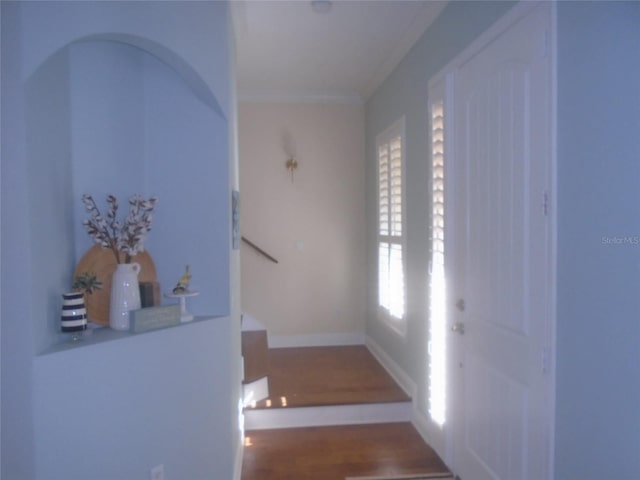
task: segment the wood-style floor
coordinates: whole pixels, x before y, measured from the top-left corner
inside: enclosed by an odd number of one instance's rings
[[[438,473],[448,472],[447,468],[437,455],[422,439],[410,423],[390,423],[386,424],[358,425],[250,431],[246,432],[242,476],[242,480],[343,480],[347,477],[362,477]]]
[[[268,378],[270,395],[268,399],[256,403],[255,408],[305,407],[310,406],[397,402],[410,401],[409,397],[395,382],[382,366],[376,360],[365,346],[355,346],[289,348],[270,349],[268,354],[269,372]]]
[[[399,476],[447,472],[447,468],[437,455],[423,440],[409,422],[361,425],[255,430],[246,432],[242,475],[242,480],[343,480],[347,477]],[[268,353],[270,400],[257,403],[256,408],[274,408],[407,401],[408,397],[364,346],[326,347],[273,349]]]

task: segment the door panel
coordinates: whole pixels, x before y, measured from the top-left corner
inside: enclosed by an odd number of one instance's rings
[[[523,420],[526,416],[528,399],[527,388],[509,376],[494,368],[480,356],[471,355],[467,358],[468,364],[469,384],[468,395],[474,395],[466,400],[469,407],[465,450],[474,457],[474,463],[481,464],[484,470],[494,472],[497,478],[506,479],[524,478],[524,459],[522,453],[526,446],[526,424]],[[501,409],[495,409],[496,405],[500,405]]]
[[[454,227],[450,261],[454,272],[451,301],[464,300],[464,308],[452,308],[451,324],[464,324],[464,335],[450,334],[450,344],[454,355],[450,370],[453,385],[454,439],[454,470],[464,480],[500,479],[505,480],[540,480],[548,477],[548,444],[546,434],[535,422],[550,421],[550,381],[541,360],[548,345],[549,330],[550,228],[543,201],[549,188],[550,147],[550,64],[546,49],[548,10],[539,7],[499,34],[458,68],[454,80],[454,141],[452,193],[455,197]]]

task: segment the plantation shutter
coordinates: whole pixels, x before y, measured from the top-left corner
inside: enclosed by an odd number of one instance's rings
[[[390,151],[390,203],[391,212],[390,217],[390,226],[391,228],[390,235],[395,236],[402,236],[402,146],[401,137],[398,136],[392,140],[389,147]]]
[[[429,379],[429,413],[432,420],[439,425],[444,425],[446,416],[446,288],[444,247],[445,233],[445,191],[444,104],[443,100],[436,100],[431,106],[431,167],[432,171],[431,186],[431,241],[429,310],[430,314],[429,329]]]
[[[389,235],[390,190],[389,183],[389,153],[388,145],[385,144],[378,147],[379,154],[379,234],[384,236]]]
[[[432,267],[440,266],[444,268],[444,160],[444,121],[443,102],[439,101],[433,106],[432,113],[432,230]]]
[[[403,131],[403,123],[396,125],[378,137],[378,182],[379,248],[378,257],[379,305],[385,310],[393,324],[394,328],[403,330],[403,326],[398,323],[404,316],[404,300],[403,207]]]

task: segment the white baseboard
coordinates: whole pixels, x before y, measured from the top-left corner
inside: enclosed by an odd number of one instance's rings
[[[412,423],[418,432],[424,440],[431,445],[428,440],[431,436],[430,431],[431,430],[430,423],[427,417],[421,412],[417,409],[414,409],[412,419]]]
[[[434,428],[438,428],[430,421],[426,414],[416,408],[413,410],[412,423],[420,435],[436,452],[445,463],[447,458],[446,456],[447,452],[442,450],[441,448],[432,441],[435,435]]]
[[[411,422],[412,407],[410,402],[392,402],[390,403],[366,404],[291,408],[263,409],[256,410],[250,409],[245,410],[244,414],[246,430],[289,428],[312,426],[323,426],[361,424],[398,422]]]
[[[361,345],[365,345],[365,337],[364,333],[338,333],[320,334],[298,335],[280,335],[268,334],[268,342],[269,348],[313,347],[320,346],[334,346]]]
[[[412,411],[411,422],[425,442],[430,445],[447,464],[449,459],[446,451],[446,445],[442,448],[431,440],[439,434],[433,430],[438,427],[430,421],[425,412],[421,411],[418,407],[417,400],[417,385],[409,376],[371,337],[367,337],[367,346],[371,352],[400,386],[411,396],[413,406]]]
[[[417,392],[417,388],[416,384],[406,372],[370,337],[366,336],[366,345],[368,349],[399,385],[412,399],[415,405]]]
[[[432,441],[435,438],[442,438],[444,432],[438,431],[439,427],[429,419],[427,413],[426,413],[414,408],[411,422],[425,442],[433,449],[449,468],[451,471],[452,460],[453,462],[451,447],[447,442],[446,437],[444,440],[444,444]]]

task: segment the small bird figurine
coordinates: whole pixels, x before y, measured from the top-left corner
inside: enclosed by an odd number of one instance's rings
[[[188,264],[185,269],[185,273],[181,277],[176,285],[173,290],[173,294],[179,294],[188,292],[190,280],[191,279],[190,268]]]

